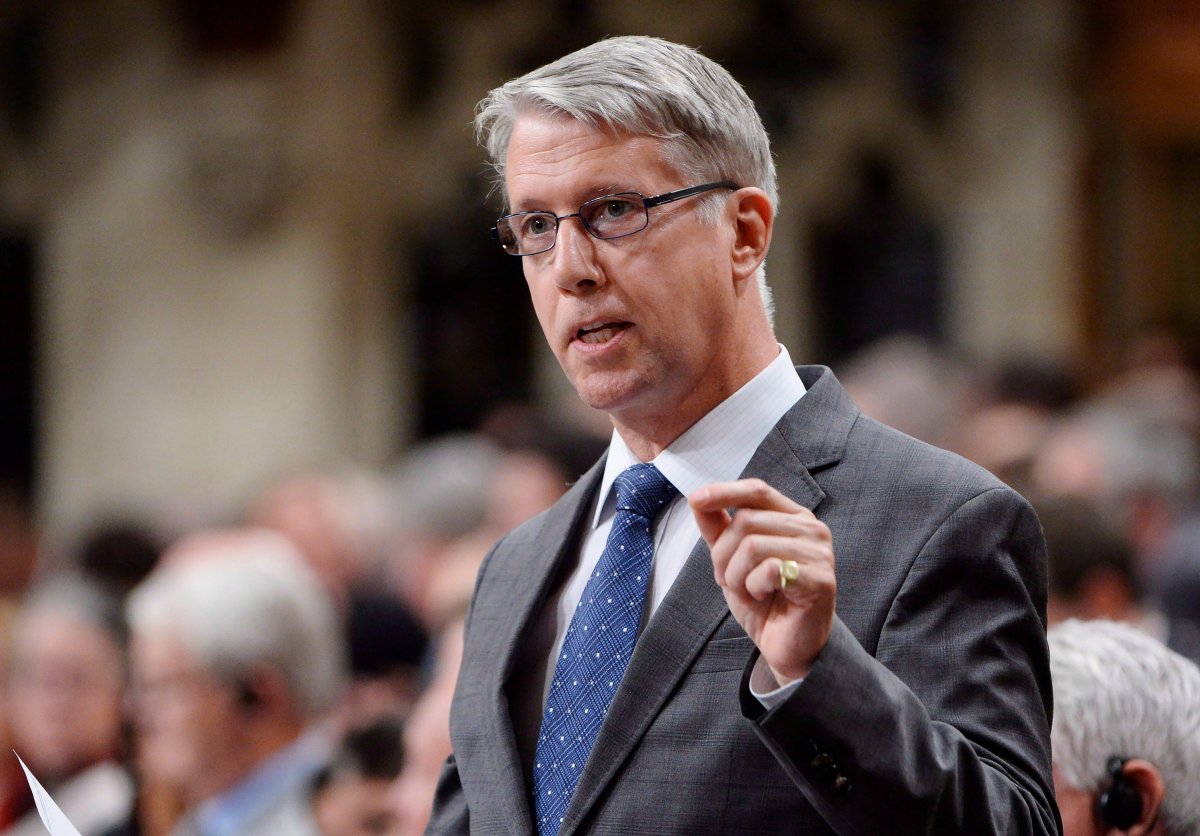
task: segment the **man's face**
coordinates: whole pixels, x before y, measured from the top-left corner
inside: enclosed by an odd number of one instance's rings
[[[145,771],[189,796],[188,803],[204,799],[224,789],[232,780],[227,773],[233,764],[240,764],[242,744],[238,731],[244,719],[240,714],[232,688],[212,675],[201,670],[187,647],[171,634],[148,633],[135,636],[131,648],[132,669],[136,703],[133,714],[137,726],[139,754]]]
[[[98,761],[115,756],[119,748],[124,673],[120,649],[104,630],[62,612],[46,611],[29,618],[18,631],[7,681],[8,715],[15,747],[44,780],[61,780]]]
[[[319,791],[313,801],[314,814],[323,836],[393,836],[399,832],[396,814],[391,808],[389,798],[392,781],[358,776],[343,776],[334,779],[332,783]]]
[[[650,209],[650,226],[635,235],[613,240],[596,240],[576,218],[562,221],[553,250],[521,259],[533,303],[547,341],[570,381],[586,404],[609,413],[620,426],[674,425],[683,414],[685,427],[742,384],[737,342],[736,291],[730,257],[734,234],[727,205],[719,225],[704,224],[696,210],[700,196]],[[514,125],[506,163],[506,188],[512,212],[542,210],[561,215],[576,213],[583,201],[610,193],[635,190],[647,197],[693,185],[663,161],[658,139],[600,132],[570,119],[526,113]]]

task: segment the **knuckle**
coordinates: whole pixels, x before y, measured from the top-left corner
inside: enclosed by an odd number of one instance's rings
[[[751,480],[751,492],[753,497],[760,502],[765,500],[769,495],[771,490],[769,485],[765,481],[760,478],[755,478]]]

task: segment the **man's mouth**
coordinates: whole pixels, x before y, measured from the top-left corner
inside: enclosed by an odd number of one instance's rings
[[[590,325],[580,328],[576,333],[575,338],[581,342],[588,344],[597,344],[605,342],[611,339],[620,331],[628,327],[628,323],[618,322],[604,322]]]

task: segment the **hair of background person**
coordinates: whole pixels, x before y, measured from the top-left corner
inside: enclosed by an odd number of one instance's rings
[[[1068,620],[1048,631],[1055,704],[1052,732],[1053,761],[1066,781],[1077,789],[1094,793],[1108,784],[1107,761],[1114,756],[1145,759],[1160,771],[1167,791],[1160,815],[1168,833],[1200,833],[1200,762],[1200,668],[1153,638],[1128,625],[1113,622]]]
[[[134,632],[174,633],[204,669],[230,684],[242,681],[259,665],[266,664],[279,671],[299,709],[312,720],[333,706],[347,681],[345,643],[338,614],[331,598],[291,543],[280,534],[263,529],[237,533],[231,542],[164,564],[131,594],[128,605],[129,622]]]
[[[665,162],[688,179],[687,185],[726,180],[763,189],[775,209],[778,205],[777,176],[767,133],[750,97],[726,69],[692,48],[651,37],[629,36],[604,39],[493,89],[476,108],[475,131],[502,183],[510,138],[518,116],[527,113],[562,115],[599,130],[660,140]],[[715,222],[721,197],[719,192],[703,201],[700,209],[709,222]],[[763,266],[759,268],[757,278],[762,301],[770,317],[773,308]]]
[[[124,654],[128,637],[128,628],[119,597],[99,583],[74,574],[64,573],[40,581],[27,592],[20,604],[9,634],[15,637],[26,623],[43,613],[65,614],[102,630]]]
[[[314,790],[319,790],[341,776],[349,776],[372,780],[393,781],[400,773],[403,763],[402,722],[396,717],[384,717],[346,733],[340,748],[329,765],[322,769],[314,779]]]
[[[1042,499],[1034,498],[1034,505],[1042,525],[1047,546],[1049,586],[1051,594],[1076,599],[1089,575],[1096,570],[1106,568],[1115,571],[1128,585],[1134,599],[1141,597],[1140,583],[1135,571],[1133,546],[1113,519],[1102,513],[1094,502],[1086,498],[1070,496],[1052,496]]]

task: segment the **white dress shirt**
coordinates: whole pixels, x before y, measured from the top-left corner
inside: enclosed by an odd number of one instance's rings
[[[737,480],[769,431],[806,392],[785,348],[781,345],[779,354],[765,369],[689,428],[657,456],[652,462],[681,494],[660,513],[652,528],[655,545],[652,577],[647,592],[644,625],[668,593],[701,535],[694,516],[687,507],[686,496],[707,484]],[[615,516],[615,493],[612,489],[616,475],[640,461],[614,430],[592,518],[592,527],[583,540],[579,563],[565,585],[557,605],[555,621],[556,636],[548,661],[542,697],[544,704],[565,634],[588,580],[602,554]]]

